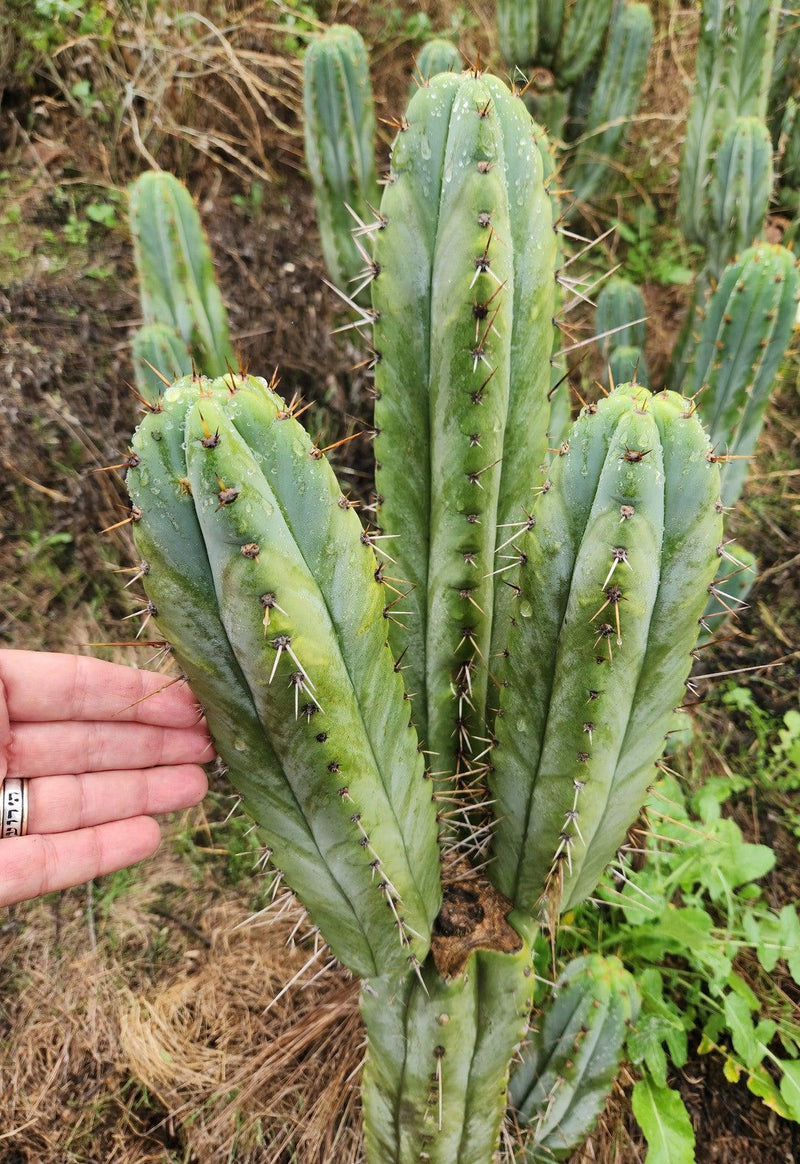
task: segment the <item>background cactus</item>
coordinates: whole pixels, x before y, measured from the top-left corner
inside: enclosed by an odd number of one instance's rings
[[[154,405],[165,388],[162,376],[170,380],[178,379],[192,372],[192,358],[189,349],[176,331],[163,323],[146,324],[135,333],[132,343],[132,356],[137,390],[146,401]]]
[[[633,282],[620,276],[615,276],[605,282],[597,298],[595,324],[601,356],[608,366],[611,383],[616,384],[634,381],[647,385],[648,371],[644,350],[646,338],[646,307],[640,290]],[[604,382],[610,383],[607,374]]]
[[[420,82],[426,83],[439,73],[446,72],[458,72],[462,70],[463,60],[457,46],[452,41],[438,37],[426,42],[422,47],[416,57],[415,77],[413,77],[409,98],[413,97]]]
[[[375,119],[367,53],[363,39],[357,30],[347,25],[334,25],[309,45],[304,60],[303,96],[306,163],[312,183],[323,254],[331,279],[338,288],[349,296],[368,298],[360,287],[365,265],[363,255],[351,234],[358,221],[370,217],[369,207],[378,204],[378,191],[375,167]]]
[[[521,1061],[512,1075],[509,1099],[521,1125],[532,1127],[532,1135],[526,1146],[525,1158],[533,1164],[566,1159],[584,1140],[604,1106],[616,1078],[629,1023],[636,1021],[640,1005],[636,984],[617,957],[606,958],[596,955],[571,960],[556,983],[553,999],[526,1039]]]
[[[179,335],[199,371],[212,376],[222,375],[235,362],[229,338],[227,316],[215,278],[210,250],[196,208],[185,186],[171,174],[161,171],[151,171],[140,175],[130,187],[129,216],[143,317],[146,324],[160,324]],[[169,360],[175,359],[180,350],[170,343]],[[168,342],[162,332],[159,342]]]
[[[562,182],[573,191],[573,203],[585,202],[597,190],[638,106],[653,30],[652,16],[647,4],[623,2],[614,5],[611,0],[574,0],[569,4],[551,4],[536,0],[519,3],[500,3],[497,10],[500,51],[508,63],[525,75],[533,74],[526,99],[533,114],[551,135],[571,146]],[[567,215],[574,213],[570,204]]]
[[[703,414],[708,424],[712,446],[723,462],[722,497],[726,507],[736,503],[745,482],[749,459],[754,455],[769,397],[781,361],[789,345],[795,320],[799,281],[796,260],[791,252],[774,244],[762,243],[744,252],[739,260],[729,265],[708,303],[683,386],[684,395],[692,397],[702,392]]]

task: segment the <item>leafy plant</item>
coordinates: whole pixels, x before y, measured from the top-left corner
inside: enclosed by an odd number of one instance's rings
[[[775,864],[775,854],[767,845],[747,843],[735,822],[720,811],[736,793],[754,785],[753,775],[711,780],[687,796],[675,775],[664,771],[647,804],[649,827],[635,832],[640,849],[629,853],[596,893],[607,906],[600,927],[596,916],[583,908],[562,938],[567,951],[590,942],[597,950],[615,953],[635,978],[641,994],[641,1013],[627,1040],[627,1054],[643,1075],[633,1097],[634,1111],[657,1159],[693,1160],[691,1125],[679,1094],[669,1088],[670,1072],[687,1064],[690,1034],[699,1032],[698,1052],[722,1054],[726,1077],[733,1082],[744,1076],[750,1089],[783,1117],[800,1121],[800,1091],[797,1086],[800,1051],[800,1023],[790,1001],[773,977],[778,966],[800,985],[800,920],[794,904],[775,912],[765,902],[758,882]],[[790,714],[789,725],[771,753],[791,763],[799,746],[800,715]],[[750,692],[734,698],[750,708]]]

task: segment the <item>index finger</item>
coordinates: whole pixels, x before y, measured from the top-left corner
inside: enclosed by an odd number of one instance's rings
[[[184,680],[84,656],[23,650],[0,649],[0,681],[5,689],[10,722],[39,722],[76,720],[91,721],[132,721],[160,726],[189,727],[201,721],[202,712]]]

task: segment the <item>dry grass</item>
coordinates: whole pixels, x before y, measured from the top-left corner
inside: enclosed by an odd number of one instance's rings
[[[5,1000],[0,1022],[3,1038],[0,1072],[4,1117],[0,1142],[14,1147],[19,1161],[58,1164],[73,1160],[168,1161],[171,1145],[180,1143],[188,1161],[228,1160],[274,1164],[290,1159],[355,1162],[360,1154],[357,1112],[359,1069],[363,1053],[356,984],[320,950],[312,963],[314,940],[302,938],[302,914],[290,904],[265,922],[249,924],[245,893],[232,889],[219,894],[211,881],[199,885],[167,846],[111,906],[104,902],[109,883],[100,884],[90,899],[83,889],[19,908],[0,934],[0,976]],[[185,894],[192,920],[178,913]]]

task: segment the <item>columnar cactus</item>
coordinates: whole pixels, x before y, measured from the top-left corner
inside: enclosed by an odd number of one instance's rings
[[[570,162],[568,178],[576,202],[588,202],[608,173],[609,159],[614,156],[637,108],[644,79],[653,32],[653,19],[649,7],[643,3],[629,3],[621,6],[610,21],[606,44],[596,81],[593,86],[585,120],[581,127],[581,136]]]
[[[725,506],[733,505],[740,495],[747,473],[749,459],[754,455],[769,397],[781,362],[791,339],[796,314],[799,278],[795,256],[783,247],[764,242],[746,251],[724,271],[718,287],[709,299],[683,386],[684,395],[699,397],[714,449],[723,463],[722,496]]]
[[[624,385],[579,418],[542,484],[548,425],[555,243],[536,132],[522,102],[497,79],[474,72],[438,75],[414,97],[393,150],[390,178],[375,222],[364,220],[371,270],[376,371],[378,528],[362,527],[320,449],[309,440],[272,384],[240,373],[179,379],[156,401],[136,432],[129,460],[131,514],[148,606],[206,711],[214,742],[269,845],[271,861],[298,895],[333,952],[360,977],[369,1051],[364,1076],[365,1137],[370,1164],[488,1164],[497,1149],[511,1061],[523,1038],[532,1002],[532,948],[538,925],[590,893],[640,806],[688,667],[720,540],[719,467],[692,407],[679,397]],[[572,1135],[575,1107],[566,1103],[563,1118]]]
[[[391,170],[374,235],[374,260],[380,273],[373,283],[374,346],[380,357],[375,370],[376,482],[380,500],[378,521],[392,540],[393,571],[405,593],[391,639],[397,653],[408,648],[404,662],[417,728],[443,779],[471,765],[470,755],[481,750],[472,738],[482,735],[488,686],[487,660],[495,649],[491,628],[506,592],[494,553],[534,494],[536,466],[544,460],[549,409],[555,242],[541,160],[525,105],[493,76],[471,74],[438,76],[412,99],[392,153]]]
[[[349,296],[363,296],[364,256],[352,235],[358,221],[369,217],[369,207],[377,205],[378,191],[375,167],[375,120],[367,54],[363,39],[356,29],[346,25],[335,25],[308,46],[304,61],[304,124],[306,161],[313,187],[323,253],[330,276],[335,285]]]
[[[137,330],[132,341],[132,356],[137,389],[142,397],[151,404],[155,404],[164,389],[164,378],[171,381],[192,373],[192,356],[187,346],[175,330],[164,323],[146,324]]]
[[[718,282],[725,264],[752,244],[760,236],[766,218],[773,183],[772,148],[768,129],[762,120],[753,117],[736,119],[722,135],[709,187],[709,212],[708,253],[706,272],[708,278]]]
[[[130,187],[130,221],[144,322],[163,325],[177,333],[200,371],[212,376],[222,375],[234,361],[228,330],[227,316],[215,278],[210,250],[196,208],[186,187],[171,174],[159,170],[141,174]]]
[[[534,914],[549,897],[556,912],[576,905],[590,893],[622,841],[649,786],[674,706],[681,702],[709,586],[717,566],[714,550],[722,535],[719,471],[704,431],[684,397],[666,392],[653,397],[645,387],[623,386],[579,417],[534,509],[535,526],[516,543],[523,566],[516,580],[519,596],[505,658],[498,669],[501,691],[489,785],[497,806],[490,879],[518,907]]]
[[[408,958],[424,959],[439,901],[439,866],[434,811],[400,678],[386,644],[385,591],[376,581],[374,545],[339,490],[329,464],[264,380],[232,373],[220,380],[190,377],[177,382],[136,430],[129,474],[136,546],[148,566],[144,584],[152,610],[205,709],[220,754],[262,828],[274,862],[308,909],[338,959],[363,977],[408,969]]]
[[[644,350],[646,339],[646,307],[640,290],[633,282],[620,276],[614,276],[606,282],[597,298],[595,325],[601,354],[607,365],[609,374],[606,378],[606,383],[618,384],[635,380],[642,384],[648,384],[648,372]]]
[[[569,4],[527,0],[498,3],[498,30],[501,52],[507,61],[523,73],[533,73],[527,100],[535,116],[551,134],[576,147],[565,172],[564,183],[574,191],[574,204],[588,199],[598,188],[638,106],[653,30],[652,16],[647,4],[601,0],[574,0]]]
[[[618,1070],[629,1023],[637,1021],[640,1002],[635,982],[616,957],[606,958],[597,955],[573,959],[558,980],[553,1001],[526,1041],[521,1062],[513,1073],[509,1098],[521,1124],[533,1127],[525,1158],[532,1164],[542,1164],[567,1158],[581,1144],[605,1105]]]
[[[412,87],[410,97],[414,95],[419,81],[426,83],[440,73],[461,71],[463,64],[461,55],[456,45],[451,41],[437,36],[424,44],[416,58],[416,76],[412,81]]]
[[[696,59],[695,85],[690,108],[680,174],[678,214],[681,228],[688,241],[706,246],[709,232],[708,190],[717,152],[723,133],[737,117],[765,120],[779,9],[775,0],[702,0],[700,18],[700,37]]]

